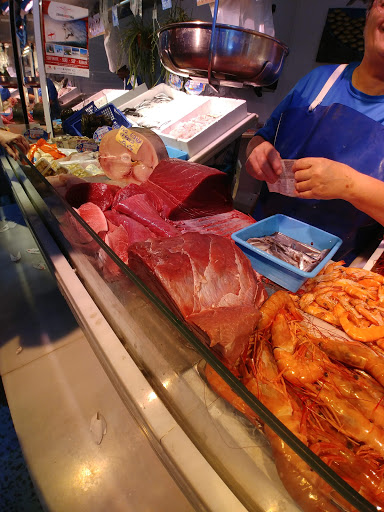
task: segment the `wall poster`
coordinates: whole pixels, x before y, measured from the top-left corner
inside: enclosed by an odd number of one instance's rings
[[[43,20],[43,36],[45,69],[47,73],[73,75],[85,77],[89,77],[88,27],[88,9],[48,0],[43,0],[42,6]]]

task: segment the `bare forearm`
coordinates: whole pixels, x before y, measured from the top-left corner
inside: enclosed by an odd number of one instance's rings
[[[381,181],[366,175],[357,172],[356,176],[350,189],[346,191],[345,199],[358,209],[362,211],[384,226],[384,183]]]

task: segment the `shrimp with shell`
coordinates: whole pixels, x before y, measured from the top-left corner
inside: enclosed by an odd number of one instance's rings
[[[249,391],[303,443],[373,505],[384,509],[384,350],[378,345],[323,335],[320,330],[315,330],[298,309],[310,295],[329,300],[323,309],[342,319],[344,315],[354,316],[356,323],[369,322],[359,305],[365,308],[365,303],[358,292],[351,296],[339,285],[334,293],[330,288],[325,293],[316,295],[318,290],[311,289],[306,297],[298,299],[283,291],[274,293],[261,307],[261,317],[244,357],[240,359],[235,373]],[[270,443],[280,478],[291,495],[305,512],[336,512],[341,508],[350,512],[355,508],[344,500],[327,484],[267,425],[263,425],[263,430]],[[254,425],[262,425],[256,414],[226,384],[213,370],[207,369],[207,380],[216,392],[244,414]],[[343,266],[335,265],[324,276],[340,273],[338,279],[349,279],[352,273],[341,275]],[[344,298],[334,305],[333,296]],[[383,325],[372,325],[377,329]],[[364,274],[364,279],[372,279]],[[321,306],[315,301],[312,305]]]

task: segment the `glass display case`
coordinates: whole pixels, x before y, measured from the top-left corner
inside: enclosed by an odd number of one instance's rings
[[[197,510],[218,510],[214,503],[220,504],[220,510],[226,510],[222,501],[233,499],[247,510],[276,511],[322,510],[327,511],[368,511],[381,510],[358,492],[358,467],[350,466],[341,476],[330,467],[332,460],[347,462],[340,450],[329,449],[328,464],[310,449],[302,436],[294,434],[272,411],[276,411],[276,400],[271,407],[266,407],[218,358],[212,350],[198,339],[187,323],[173,313],[130,269],[69,205],[33,165],[24,158],[21,165],[2,156],[2,165],[10,180],[22,188],[37,215],[118,338],[119,346],[114,349],[83,326],[92,347],[119,393],[130,409],[133,401],[143,429],[161,446],[161,456],[166,466],[195,504]],[[155,411],[151,417],[144,404],[134,398],[125,380],[124,352],[128,353],[153,390],[153,396],[145,398],[149,410],[158,401],[165,408],[182,435],[183,441],[172,439],[172,429]],[[196,477],[196,453],[208,467]],[[217,476],[217,488],[212,487],[207,468]],[[367,478],[374,482],[379,461]],[[76,296],[66,298],[76,312]],[[225,400],[212,389],[213,382],[216,390],[230,400]],[[234,393],[240,398],[242,404],[240,408]],[[65,284],[59,283],[65,295]],[[45,243],[40,241],[43,253]]]

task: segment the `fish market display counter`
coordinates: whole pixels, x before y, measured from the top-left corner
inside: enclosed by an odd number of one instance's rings
[[[86,388],[80,412],[78,403],[73,402],[73,415],[86,416],[86,424],[90,423],[97,450],[87,451],[90,439],[73,440],[71,419],[69,410],[65,425],[56,426],[68,442],[58,446],[70,451],[74,465],[59,468],[68,494],[72,491],[72,503],[82,499],[83,509],[101,510],[96,489],[108,490],[108,496],[114,496],[107,510],[145,510],[139,503],[129,508],[131,496],[126,493],[123,474],[125,465],[132,472],[132,458],[126,454],[132,449],[141,467],[140,457],[133,445],[140,438],[148,465],[145,485],[136,483],[151,510],[270,511],[299,512],[301,508],[282,485],[271,448],[264,433],[212,390],[207,381],[207,363],[238,394],[258,418],[281,438],[283,444],[299,454],[300,468],[286,460],[285,473],[294,477],[302,470],[319,473],[318,481],[327,489],[326,506],[316,502],[313,510],[352,510],[371,511],[376,510],[305,446],[232,375],[209,348],[171,310],[172,305],[161,302],[116,255],[110,248],[57,193],[32,165],[20,165],[3,157],[2,164],[8,176],[18,203],[49,268],[86,337],[77,352],[70,353],[75,346],[67,346],[68,358],[72,358],[72,363],[53,365],[50,370],[53,381],[59,375],[63,385],[61,392],[66,403],[80,386]],[[26,418],[18,410],[15,414],[16,430],[22,432],[21,441],[27,456],[33,441],[18,424]],[[56,425],[58,414],[53,409],[39,420],[32,417],[31,422]],[[55,463],[68,456],[57,448],[45,471],[54,471]],[[142,430],[134,429],[134,435],[122,426],[128,413]],[[80,384],[78,378],[81,357],[88,367]],[[116,461],[116,445],[109,444],[114,437],[121,446],[122,460]],[[49,495],[40,472],[39,484],[43,497]],[[159,492],[159,507],[154,507],[149,497]],[[158,484],[163,481],[169,490],[168,500]],[[44,441],[51,448],[56,439],[53,434]],[[113,484],[107,473],[117,474],[121,476]],[[96,367],[97,379],[86,376]],[[30,388],[38,388],[44,379],[38,379]],[[38,468],[39,460],[32,460],[29,467]],[[110,400],[100,393],[100,381]],[[54,510],[69,510],[64,505]],[[140,466],[138,480],[144,475]],[[46,448],[40,438],[42,453]],[[29,388],[26,396],[34,395]],[[12,381],[7,375],[4,383]],[[346,500],[353,501],[354,509]]]
[[[256,128],[258,114],[247,112],[247,105],[245,100],[220,97],[198,96],[191,95],[174,89],[164,84],[159,84],[151,89],[143,91],[142,86],[138,87],[122,96],[116,101],[112,101],[125,115],[132,125],[152,129],[163,141],[166,146],[185,153],[188,160],[192,162],[205,163],[233,143],[240,140],[242,134],[250,128]]]

